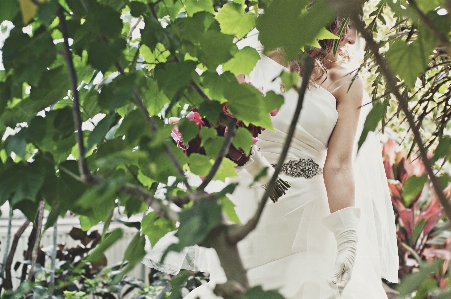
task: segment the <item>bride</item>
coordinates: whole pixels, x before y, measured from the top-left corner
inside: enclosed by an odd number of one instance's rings
[[[301,299],[378,299],[387,298],[381,283],[381,278],[397,283],[398,262],[393,212],[381,158],[380,144],[371,133],[357,153],[357,142],[370,106],[365,104],[371,101],[364,91],[362,79],[346,68],[346,46],[355,44],[356,32],[351,23],[339,44],[337,55],[333,54],[333,40],[320,41],[321,49],[312,49],[307,52],[317,62],[315,67],[292,142],[280,176],[291,184],[291,189],[275,203],[268,203],[257,228],[238,244],[243,263],[251,286],[261,285],[264,289],[277,289],[286,298]],[[232,198],[236,206],[237,215],[244,224],[253,214],[264,191],[261,186],[248,187],[253,179],[263,168],[277,162],[297,103],[298,93],[293,90],[285,91],[279,76],[282,71],[296,71],[301,73],[302,66],[295,61],[284,67],[281,51],[273,51],[268,57],[263,55],[248,78],[243,76],[237,79],[248,82],[257,87],[263,87],[264,92],[271,90],[283,94],[285,101],[278,113],[272,118],[275,131],[264,130],[253,150],[251,161],[244,165],[236,181],[239,185]],[[197,255],[197,264],[206,264],[211,278],[209,283],[194,290],[185,298],[192,299],[199,297],[203,299],[219,298],[211,292],[216,284],[225,282],[225,275],[213,250],[201,250],[204,254]],[[257,35],[250,34],[240,46],[250,45],[261,50]],[[327,28],[335,34],[341,26],[342,19],[338,18]],[[266,184],[270,176],[261,179],[259,183]]]

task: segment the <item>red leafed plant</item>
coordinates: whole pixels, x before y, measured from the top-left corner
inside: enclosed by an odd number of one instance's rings
[[[397,143],[389,138],[383,147],[384,155],[384,164],[392,201],[394,207],[397,226],[397,234],[400,262],[399,277],[401,279],[410,273],[415,272],[419,265],[418,260],[430,261],[439,258],[444,260],[443,267],[434,275],[439,287],[443,288],[448,286],[448,279],[446,274],[449,268],[451,240],[451,235],[449,231],[443,230],[444,224],[444,212],[426,174],[424,165],[420,159],[408,158],[403,152],[396,152]],[[446,197],[450,197],[451,185],[444,190]]]

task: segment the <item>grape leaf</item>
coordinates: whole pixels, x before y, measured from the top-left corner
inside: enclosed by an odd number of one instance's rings
[[[236,3],[228,3],[223,6],[217,15],[216,18],[220,24],[221,31],[225,34],[235,35],[239,39],[245,36],[251,29],[255,27],[255,22],[257,18],[256,14],[248,12],[249,13],[244,13],[244,6]]]

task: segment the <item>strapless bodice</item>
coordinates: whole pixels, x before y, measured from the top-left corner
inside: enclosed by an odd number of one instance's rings
[[[324,88],[320,87],[310,86],[305,95],[300,117],[296,125],[296,129],[294,134],[286,160],[296,160],[300,158],[311,158],[322,167],[324,163],[326,155],[328,142],[336,123],[338,116],[336,109],[336,100],[334,96]],[[298,100],[298,93],[292,89],[282,94],[284,97],[284,103],[276,116],[271,117],[275,131],[265,130],[259,136],[259,140],[257,144],[261,152],[270,163],[276,163],[286,138]],[[252,83],[257,87],[264,86],[264,92],[271,90],[277,93],[281,94],[281,81],[278,77],[282,71],[287,69],[266,56],[262,56],[258,66],[251,75],[253,79]]]

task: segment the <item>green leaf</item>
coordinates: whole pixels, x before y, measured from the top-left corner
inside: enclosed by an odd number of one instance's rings
[[[8,102],[11,98],[11,93],[9,87],[6,83],[2,82],[0,82],[0,115],[3,113]]]
[[[123,23],[121,19],[121,13],[108,6],[99,4],[93,1],[90,1],[88,12],[86,19],[86,21],[83,25],[87,27],[94,33],[99,34],[109,39],[115,39],[121,34],[122,30]],[[103,46],[107,46],[104,42]]]
[[[236,136],[233,138],[232,143],[237,149],[240,148],[244,150],[247,156],[248,155],[249,155],[253,143],[252,134],[245,128],[240,127],[237,129]]]
[[[37,16],[39,21],[49,27],[50,25],[56,17],[56,13],[58,6],[58,2],[55,0],[50,0],[42,2],[38,5],[38,7]]]
[[[235,53],[233,58],[226,62],[223,66],[223,71],[229,71],[235,75],[242,74],[248,75],[254,68],[257,62],[261,58],[257,51],[253,48],[247,46]]]
[[[176,94],[179,90],[187,85],[191,81],[192,77],[195,73],[196,66],[196,62],[192,61],[185,61],[177,64],[173,64],[167,65],[158,64],[155,69],[155,77],[158,83],[159,88],[166,93],[169,97],[171,97]]]
[[[216,159],[218,155],[222,148],[225,138],[221,136],[219,136],[214,138],[208,139],[204,142],[203,138],[201,144],[204,146],[206,153],[207,156],[212,159]]]
[[[235,168],[236,164],[230,160],[228,159],[223,159],[223,160],[218,170],[213,178],[213,180],[219,180],[224,182],[227,178],[234,177],[238,176],[238,175]]]
[[[217,133],[216,129],[207,127],[202,127],[199,133],[199,137],[200,136],[202,140],[201,145],[204,146],[209,140],[214,141],[217,137]]]
[[[87,145],[86,150],[88,151],[95,145],[96,145],[102,141],[107,133],[113,125],[117,124],[120,118],[117,114],[112,114],[114,115],[106,115],[96,126],[89,136]]]
[[[10,135],[5,141],[5,142],[4,146],[7,154],[9,155],[13,152],[18,156],[22,158],[24,158],[26,153],[26,147],[28,143],[27,137],[27,132],[26,128],[24,128],[14,135]]]
[[[159,19],[160,18],[161,19],[168,15],[172,20],[176,19],[177,16],[180,11],[184,6],[184,3],[181,1],[165,0],[161,1],[163,2],[162,4],[158,5],[158,9],[157,14]]]
[[[217,101],[222,102],[226,101],[225,92],[227,90],[234,87],[238,84],[236,79],[234,75],[229,72],[225,72],[220,75],[216,72],[207,71],[203,73],[201,78],[204,92],[212,99]],[[216,118],[210,119],[207,114],[207,118],[210,120],[215,120]],[[222,106],[221,109],[219,112],[222,111]]]
[[[415,198],[423,189],[427,181],[427,175],[425,174],[420,177],[415,176],[415,175],[408,178],[404,183],[402,192],[403,198],[407,206],[411,205],[410,204]]]
[[[193,16],[195,13],[204,11],[208,12],[212,14],[214,13],[213,4],[211,0],[187,0],[185,3],[186,10],[189,16]]]
[[[194,174],[201,176],[206,176],[208,173],[212,165],[212,163],[210,160],[210,158],[204,155],[199,154],[195,153],[192,153],[189,157],[189,163],[190,171]]]
[[[292,88],[297,88],[299,85],[300,81],[300,77],[298,73],[296,72],[288,72],[284,71],[280,76],[283,85],[286,91],[290,90]]]
[[[114,65],[116,61],[120,59],[122,52],[126,47],[126,42],[123,38],[118,38],[112,42],[108,43],[97,41],[93,41],[89,44],[88,51],[88,63],[97,69],[103,72],[108,71],[110,67]]]
[[[161,24],[158,20],[153,17],[145,17],[144,20],[145,24],[145,28],[141,30],[142,42],[149,47],[150,50],[154,50],[159,42],[167,49],[173,51],[179,47],[180,43],[176,35],[167,28],[163,28]]]
[[[435,279],[431,278],[427,278],[422,284],[418,290],[417,289],[415,296],[411,299],[420,299],[427,298],[431,291],[432,291],[436,290],[437,286],[437,282]],[[436,298],[435,295],[434,298]]]
[[[178,129],[182,136],[184,143],[188,143],[191,140],[196,137],[199,131],[199,126],[195,123],[185,118],[180,120],[177,124]]]
[[[73,207],[73,211],[79,214],[86,216],[90,218],[94,221],[101,221],[105,220],[111,208],[114,208],[115,204],[115,199],[117,198],[116,193],[119,187],[122,185],[123,179],[119,178],[114,180],[112,179],[103,181],[99,184],[87,190],[78,200]],[[100,210],[99,207],[103,207]]]
[[[152,211],[142,218],[142,233],[146,235],[149,240],[151,245],[154,246],[158,241],[160,239],[169,232],[176,230],[176,226],[174,222],[170,220],[162,218]]]
[[[424,56],[424,52],[419,41],[415,41],[408,45],[405,41],[398,40],[393,43],[390,47],[386,54],[386,57],[390,67],[406,84],[408,87],[413,88],[415,85],[416,80],[420,73],[424,72],[427,66],[423,58]]]
[[[43,183],[44,179],[41,167],[38,163],[29,163],[25,164],[19,163],[21,164],[14,164],[5,169],[0,175],[0,197],[0,206],[4,204],[8,199],[13,206],[23,200],[28,199],[34,201]]]
[[[10,31],[10,35],[6,40],[2,48],[2,61],[6,70],[8,71],[14,68],[13,79],[15,83],[27,82],[33,86],[37,86],[44,74],[49,72],[48,69],[55,60],[57,51],[50,32],[46,30],[44,26],[37,29],[31,37],[21,31],[23,30],[19,26],[14,28]]]
[[[125,209],[124,213],[129,217],[147,211],[148,207],[148,205],[144,202],[137,198],[132,196],[128,196],[126,200],[121,200],[121,206],[125,201]]]
[[[436,8],[441,6],[443,9],[444,1],[442,0],[417,0],[416,3],[420,9],[424,12],[428,12],[435,9]]]
[[[211,230],[221,223],[221,207],[214,200],[208,200],[202,199],[195,205],[187,210],[183,210],[180,214],[180,225],[176,235],[179,239],[179,248],[183,250],[183,247],[198,244],[205,240]]]
[[[221,30],[224,34],[234,35],[240,39],[246,35],[249,31],[255,27],[255,22],[257,18],[256,14],[248,12],[249,13],[244,13],[244,6],[236,3],[228,3],[222,7],[216,17],[216,18],[220,24]]]
[[[272,50],[278,48],[283,48],[286,55],[285,59],[288,61],[296,59],[299,54],[301,47],[310,44],[315,40],[319,33],[329,22],[333,20],[334,14],[325,2],[320,0],[316,1],[309,11],[304,10],[310,2],[309,0],[288,1],[280,0],[275,0],[265,9],[265,13],[257,18],[256,24],[259,31],[259,39],[266,50]]]
[[[259,286],[248,289],[244,297],[246,299],[284,299],[284,298],[278,291],[274,290],[266,290],[268,291],[263,290],[261,286]]]
[[[425,280],[438,269],[443,262],[440,258],[433,261],[421,264],[420,267],[419,272],[414,273],[409,275],[405,277],[396,289],[399,293],[399,296],[405,296],[419,289]]]
[[[233,57],[231,53],[232,47],[236,47],[233,43],[233,35],[226,35],[220,32],[213,30],[208,30],[204,35],[204,36],[200,42],[200,44],[202,51],[199,56],[199,60],[209,69],[216,69],[217,66],[229,60]]]
[[[130,8],[130,14],[134,17],[139,17],[143,15],[148,11],[147,7],[143,2],[135,1],[131,1],[128,5]]]
[[[118,228],[117,228],[107,235],[107,236],[102,242],[95,247],[83,261],[84,262],[83,264],[99,260],[103,255],[107,249],[111,248],[111,246],[123,237],[123,233],[122,229]]]
[[[222,111],[222,105],[217,101],[204,101],[199,105],[198,109],[199,113],[207,118],[211,123],[215,124],[217,121]],[[204,126],[202,129],[205,128]]]
[[[426,223],[426,221],[425,219],[421,219],[420,222],[415,225],[414,231],[412,237],[413,244],[415,244],[423,231]]]
[[[451,157],[451,137],[447,135],[440,137],[439,143],[437,146],[437,147],[434,152],[434,155],[432,159],[435,163],[438,159],[445,157]]]
[[[361,135],[358,142],[358,149],[361,149],[360,148],[366,139],[367,136],[370,131],[374,131],[376,128],[379,122],[384,118],[388,104],[388,100],[383,100],[385,101],[380,101],[376,102],[367,116],[364,125]]]
[[[126,267],[122,269],[121,274],[114,279],[117,280],[121,278],[127,273],[134,269],[137,264],[140,263],[146,254],[145,247],[145,238],[139,231],[134,237],[125,251],[124,256],[124,261],[127,261],[128,263]]]
[[[100,220],[88,217],[89,216],[80,215],[79,217],[81,229],[85,231],[87,231],[89,230],[100,222]]]
[[[268,96],[264,97],[256,87],[246,84],[237,84],[231,88],[225,90],[225,95],[227,99],[227,106],[231,113],[238,119],[242,121],[247,125],[250,123],[267,129],[274,130],[270,116],[270,112],[274,109],[270,109],[275,105],[268,99],[273,96]]]
[[[235,223],[240,224],[241,224],[241,222],[235,210],[235,205],[229,198],[224,196],[220,198],[220,202],[222,207],[223,212],[225,213],[228,219],[229,220]]]
[[[13,20],[19,11],[19,2],[15,0],[3,0],[2,3],[2,8],[0,11],[0,23],[1,23],[6,20]]]
[[[159,89],[156,81],[149,78],[147,81],[147,88],[144,94],[142,95],[144,103],[151,116],[157,116],[168,103],[170,102],[166,95]]]

